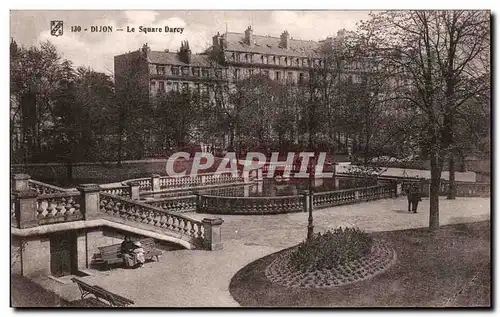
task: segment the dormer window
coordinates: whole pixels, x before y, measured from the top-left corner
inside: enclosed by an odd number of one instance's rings
[[[202,77],[209,77],[209,70],[205,68],[203,68],[202,71]]]
[[[194,67],[193,66],[192,71],[193,76],[195,76],[199,77],[200,75],[200,69],[198,67]]]
[[[184,76],[188,76],[189,74],[189,67],[182,67],[182,75]]]
[[[161,75],[165,75],[165,67],[163,66],[157,65],[156,70],[157,68],[157,74]]]
[[[180,70],[179,67],[175,66],[172,66],[171,71],[172,69],[172,75],[177,76],[181,75],[180,74]]]

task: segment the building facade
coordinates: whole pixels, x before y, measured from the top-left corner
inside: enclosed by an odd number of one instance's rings
[[[133,78],[134,86],[139,87],[141,91],[151,99],[159,94],[174,91],[180,92],[189,90],[207,94],[210,100],[215,100],[221,96],[213,87],[217,85],[224,85],[229,88],[237,82],[255,75],[263,75],[278,83],[294,86],[299,86],[308,82],[312,69],[320,69],[326,67],[322,50],[330,45],[335,45],[343,35],[340,30],[336,38],[328,38],[322,41],[315,41],[294,39],[287,31],[283,31],[280,37],[255,35],[250,25],[243,33],[227,32],[223,34],[216,33],[212,38],[212,45],[203,52],[196,54],[192,52],[187,41],[182,42],[180,48],[177,52],[163,51],[154,51],[146,44],[139,50],[116,56],[114,60],[115,70],[115,83],[117,92],[127,89],[127,83]],[[343,151],[347,151],[347,136],[340,131],[337,138],[344,146]],[[222,143],[227,144],[227,135]],[[218,91],[228,91],[224,89]]]

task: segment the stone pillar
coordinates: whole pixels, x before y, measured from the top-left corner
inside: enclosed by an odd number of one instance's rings
[[[12,176],[13,182],[12,190],[17,191],[29,191],[29,180],[31,177],[27,174],[15,174]]]
[[[38,226],[37,207],[36,200],[38,196],[38,193],[34,191],[22,191],[14,193],[15,199],[15,214],[17,223],[17,227],[21,229],[24,228],[28,228]]]
[[[80,192],[80,207],[84,216],[84,220],[95,219],[99,217],[100,207],[100,189],[99,185],[95,184],[80,184],[77,188]]]
[[[360,190],[355,190],[355,200],[359,200],[359,195],[360,197],[359,191]]]
[[[160,191],[160,183],[159,178],[160,180],[160,175],[155,174],[151,176],[152,191],[155,192]]]
[[[243,187],[244,191],[244,197],[249,197],[250,195],[250,185],[246,185]]]
[[[76,234],[77,261],[77,265],[78,269],[85,269],[89,267],[90,262],[92,258],[89,259],[87,253],[87,239],[86,232],[83,230],[79,230]]]
[[[133,181],[128,184],[130,193],[130,199],[135,200],[139,200],[140,196],[140,183],[137,181]]]
[[[204,227],[205,235],[204,239],[203,244],[206,249],[211,251],[220,250],[223,248],[223,244],[221,240],[221,226],[224,220],[220,218],[204,218],[202,221]]]
[[[32,237],[24,238],[22,243],[21,268],[22,275],[28,277],[45,276],[50,275],[51,271],[50,264],[50,259],[51,255],[50,248],[50,240],[48,237],[40,236]]]

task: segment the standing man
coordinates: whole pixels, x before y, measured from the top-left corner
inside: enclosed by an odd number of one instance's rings
[[[421,192],[417,184],[411,184],[409,189],[407,193],[408,203],[408,210],[409,212],[413,211],[413,213],[417,213],[418,203],[421,199]]]

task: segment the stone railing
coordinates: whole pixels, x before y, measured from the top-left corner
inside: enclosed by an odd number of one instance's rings
[[[163,209],[163,210],[176,212],[180,213],[187,212],[196,212],[197,208],[197,195],[186,195],[188,196],[172,197],[152,200],[150,201],[145,201],[146,204]]]
[[[135,182],[139,184],[139,190],[141,193],[150,192],[157,192],[169,189],[180,189],[184,188],[189,189],[194,187],[198,187],[233,184],[246,182],[252,180],[252,176],[246,179],[242,176],[233,177],[231,173],[224,174],[208,173],[204,173],[193,176],[188,175],[180,177],[176,177],[153,175],[148,178],[139,178],[125,181],[124,184],[130,184],[131,182]]]
[[[204,195],[199,196],[198,212],[213,214],[238,214],[249,215],[253,214],[258,215],[288,213],[304,211],[304,197],[301,195],[269,197],[231,197]]]
[[[38,222],[39,225],[80,220],[84,218],[80,205],[80,198],[81,200],[80,192],[76,191],[75,192],[57,193],[36,196],[36,210]]]
[[[46,194],[63,193],[68,191],[69,190],[63,188],[44,183],[34,180],[29,179],[31,180],[28,181],[29,187],[31,190],[43,195]]]
[[[215,185],[222,184],[229,184],[233,183],[244,182],[244,178],[240,176],[234,177],[229,173],[225,174],[205,173],[207,174],[199,174],[193,177],[189,176],[179,177],[159,177],[159,183],[160,189],[177,188],[181,188],[201,186]]]
[[[143,203],[104,193],[101,193],[99,203],[101,212],[106,214],[124,219],[131,222],[137,222],[172,231],[187,237],[194,242],[203,242],[205,235],[205,230],[202,222],[182,215]]]
[[[190,218],[167,209],[193,209],[196,204],[196,196],[185,196],[190,202],[174,201],[166,210],[139,202],[140,201],[117,196],[126,193],[126,189],[108,188],[111,193],[107,193],[97,184],[86,184],[78,186],[76,190],[68,190],[64,192],[48,194],[40,194],[30,188],[28,182],[30,176],[16,174],[13,178],[13,190],[11,194],[11,214],[12,226],[18,229],[26,229],[39,226],[71,221],[86,220],[90,221],[99,220],[114,221],[105,217],[102,213],[126,220],[129,226],[134,227],[134,223],[141,223],[147,226],[135,226],[142,230],[157,234],[159,229],[165,229],[165,234],[181,235],[178,238],[194,245],[202,243],[203,247],[209,250],[217,250],[222,248],[221,235],[221,227],[223,220],[219,218],[205,218],[201,221]],[[135,195],[138,200],[139,182],[130,183],[131,196]],[[48,188],[48,183],[42,186]]]
[[[325,208],[340,205],[348,204],[356,202],[374,200],[392,197],[396,195],[396,187],[395,183],[385,184],[360,188],[341,190],[327,192],[315,193],[313,195],[313,206],[317,208]]]
[[[117,186],[115,187],[101,188],[101,191],[115,196],[125,197],[130,198],[131,196],[131,191],[130,186]]]

